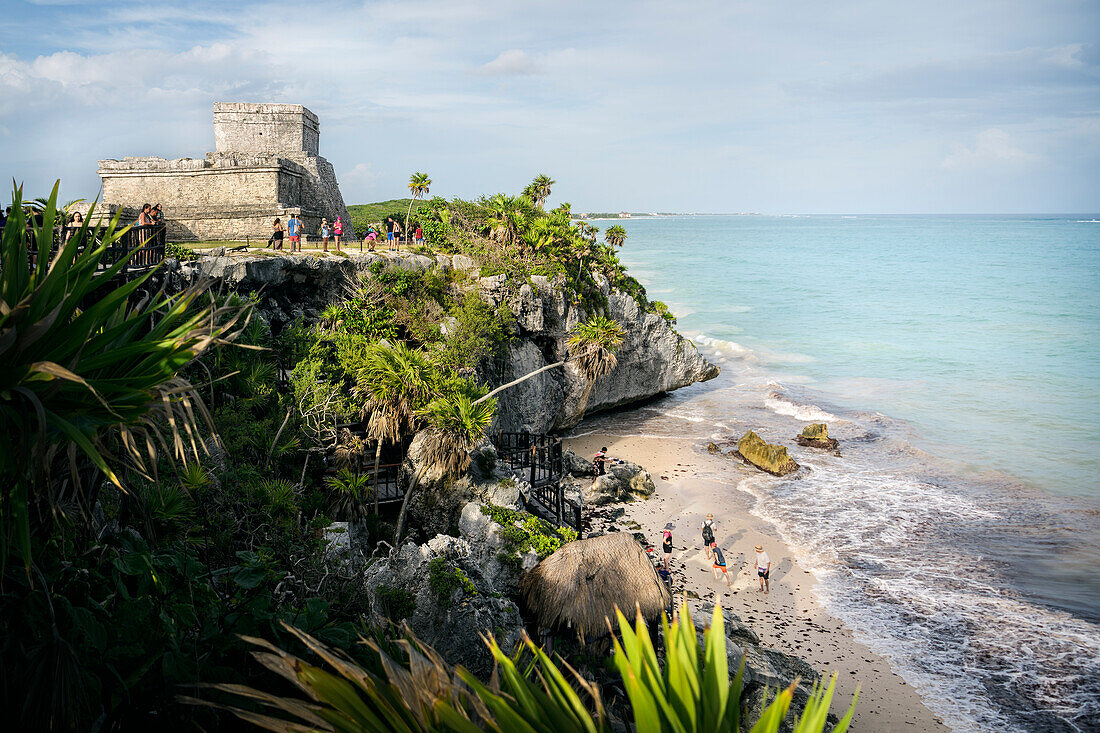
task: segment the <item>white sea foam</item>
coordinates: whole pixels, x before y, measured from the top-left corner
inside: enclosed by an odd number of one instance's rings
[[[743,480],[738,487],[758,496],[755,512],[773,523],[803,562],[820,580],[826,607],[853,629],[857,638],[885,656],[906,681],[916,687],[931,709],[956,731],[1020,731],[1040,729],[1021,722],[991,698],[989,683],[992,678],[1005,695],[1029,700],[1064,719],[1095,720],[1100,698],[1088,679],[1100,679],[1100,634],[1096,625],[1063,612],[1036,605],[1010,591],[988,560],[965,549],[967,527],[985,527],[1013,521],[998,509],[962,494],[957,489],[879,468],[882,456],[837,458],[817,455],[797,458],[812,469],[798,480],[783,481],[761,476]]]
[[[764,405],[776,414],[793,417],[804,422],[827,422],[840,420],[840,418],[813,405],[800,405],[785,399],[773,393],[764,398]]]

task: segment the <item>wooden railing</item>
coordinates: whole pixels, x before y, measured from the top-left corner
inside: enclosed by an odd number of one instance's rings
[[[564,469],[561,438],[540,434],[498,432],[493,438],[499,461],[513,472],[521,472],[532,488],[527,507],[548,521],[582,532],[582,506],[567,499],[561,481]]]
[[[99,269],[107,269],[133,253],[122,270],[122,274],[134,270],[143,270],[160,265],[165,258],[166,246],[166,225],[133,226],[106,249],[99,262]],[[28,240],[28,259],[31,269],[36,268],[41,248],[38,243],[29,235]],[[78,227],[64,227],[59,230],[61,242],[65,242],[81,229]],[[88,239],[77,250],[76,255],[80,255],[93,243],[90,238],[94,236],[96,230],[90,226],[87,231]],[[49,258],[56,256],[59,247],[56,236],[52,236],[49,251]]]
[[[384,503],[402,500],[406,493],[405,487],[400,480],[400,474],[401,464],[379,465],[377,490],[379,503]],[[371,463],[364,474],[370,488],[374,491],[374,467]]]

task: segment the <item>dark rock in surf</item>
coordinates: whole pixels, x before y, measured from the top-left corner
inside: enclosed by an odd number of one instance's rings
[[[823,423],[815,423],[805,427],[800,435],[795,438],[797,444],[804,447],[809,447],[836,451],[839,456],[837,449],[839,444],[837,440],[829,437],[828,432],[827,424]]]

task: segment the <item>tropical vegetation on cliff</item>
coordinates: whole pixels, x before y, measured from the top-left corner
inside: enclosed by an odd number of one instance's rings
[[[224,711],[180,699],[181,692],[209,699],[198,685],[213,683],[234,691],[270,689],[265,670],[242,663],[258,639],[269,648],[268,662],[296,671],[295,684],[316,684],[359,712],[354,696],[395,706],[391,685],[421,672],[420,658],[438,660],[429,650],[394,642],[395,630],[371,625],[364,576],[328,561],[324,531],[338,518],[364,526],[374,549],[422,530],[406,526],[408,499],[430,484],[447,490],[464,470],[494,415],[494,364],[505,358],[513,329],[511,312],[481,300],[463,272],[375,267],[350,280],[319,318],[273,331],[249,299],[197,285],[171,294],[154,270],[129,280],[115,279],[120,267],[100,268],[104,253],[123,231],[116,222],[82,229],[66,241],[56,233],[56,194],[43,206],[41,223],[25,227],[19,188],[0,248],[0,476],[0,610],[5,632],[0,643],[0,708],[10,728],[24,730],[211,730],[227,724]],[[575,297],[590,304],[589,317],[573,330],[566,361],[590,382],[613,369],[622,330],[599,312],[599,284],[573,267],[628,282],[612,252],[589,233],[526,202],[494,213],[490,205],[432,202],[433,248],[483,253],[490,267],[514,274],[548,272],[575,285]],[[524,691],[589,730],[606,725],[598,696],[569,701],[561,671],[531,644],[519,658],[493,647],[507,686],[499,689],[460,670],[446,672],[474,692],[446,691],[455,715],[442,725],[502,727],[517,714],[531,718]],[[401,454],[417,442],[418,466],[397,517],[380,512],[373,477],[386,450]],[[283,711],[307,713],[318,729],[363,730],[328,720],[314,705],[289,701]],[[325,673],[304,660],[315,652],[341,673],[362,668],[350,682]],[[409,612],[409,598],[380,587],[396,619]],[[393,720],[419,720],[430,711],[406,706]],[[718,698],[707,688],[691,704],[705,707]],[[641,638],[621,628],[626,655]],[[644,710],[645,696],[630,695],[634,711]],[[545,240],[533,250],[528,241],[534,228]]]

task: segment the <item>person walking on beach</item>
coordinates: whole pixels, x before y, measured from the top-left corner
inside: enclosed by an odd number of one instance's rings
[[[669,571],[670,562],[673,546],[673,540],[671,530],[667,528],[663,531],[662,553],[663,551],[663,562],[665,570]]]
[[[283,246],[283,239],[285,230],[281,222],[280,218],[275,218],[273,225],[273,231],[271,237],[271,241],[274,250],[282,250]]]
[[[702,526],[702,536],[707,559],[712,558],[712,548],[716,548],[716,542],[713,530],[713,513],[708,513]]]
[[[302,226],[297,214],[292,213],[286,225],[286,231],[289,238],[290,246],[292,252],[297,251],[301,252],[300,235]]]
[[[343,225],[341,216],[338,216],[333,226],[334,239],[336,251],[341,251],[341,243],[343,232]]]
[[[732,582],[729,576],[727,568],[727,563],[721,550],[716,544],[713,548],[713,571],[716,580],[720,579],[719,574],[719,570],[725,579],[728,587],[732,588]]]
[[[332,233],[331,228],[327,221],[327,218],[323,218],[320,227],[320,235],[322,239],[323,247],[323,251],[328,252],[328,243]]]
[[[758,577],[760,581],[760,590],[766,593],[770,593],[770,567],[771,563],[770,558],[762,545],[758,544],[755,547],[755,565]]]

